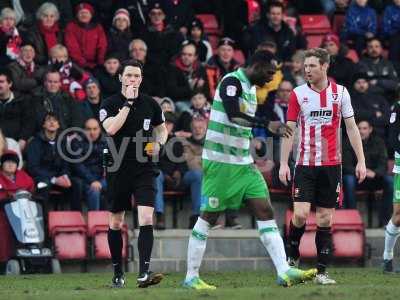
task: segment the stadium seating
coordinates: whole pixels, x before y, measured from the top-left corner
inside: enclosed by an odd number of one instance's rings
[[[86,224],[81,212],[75,211],[50,211],[48,217],[48,225],[49,235],[52,241],[56,257],[61,260],[82,260],[87,258],[87,245],[86,232],[87,234]]]
[[[336,210],[333,220],[332,228],[333,250],[333,256],[336,258],[341,258],[363,260],[365,253],[365,234],[364,225],[358,210]],[[316,258],[317,254],[315,243],[315,235],[317,228],[315,212],[312,212],[307,220],[306,229],[301,241],[299,250],[301,258],[309,259]],[[285,220],[285,235],[288,236],[290,223],[293,213],[291,210],[287,210]]]
[[[308,48],[320,47],[322,43],[323,37],[324,39],[325,34],[318,34],[314,35],[306,35],[306,39],[308,44]]]
[[[335,14],[333,18],[332,27],[333,31],[337,34],[340,35],[341,32],[345,21],[345,15],[343,14]]]
[[[184,191],[166,190],[168,191],[164,191],[164,199],[166,200],[170,199],[172,202],[173,209],[172,216],[172,220],[173,228],[177,228],[178,218],[178,203],[180,206],[182,210],[183,201],[183,197],[184,198],[186,194]]]
[[[242,65],[246,64],[245,63],[245,57],[243,53],[240,49],[236,49],[234,53],[234,59],[240,63]]]
[[[110,259],[111,255],[109,249],[108,242],[109,216],[109,211],[88,211],[87,228],[88,237],[91,239],[91,257],[95,259]],[[122,229],[123,245],[122,257],[127,259],[128,255],[128,228],[125,223]]]
[[[331,26],[328,18],[324,15],[300,15],[300,23],[303,30],[303,33],[307,35],[314,34],[326,34],[330,32],[331,32]]]
[[[201,20],[204,26],[204,32],[208,35],[216,35],[220,36],[221,34],[221,30],[218,23],[216,16],[212,14],[200,14],[196,15],[196,17]]]

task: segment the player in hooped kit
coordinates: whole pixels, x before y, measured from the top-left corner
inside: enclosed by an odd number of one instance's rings
[[[358,161],[355,172],[359,182],[364,181],[366,174],[365,160],[359,131],[355,121],[350,97],[346,88],[328,80],[327,73],[329,66],[329,55],[326,50],[319,48],[306,50],[304,66],[307,83],[294,89],[290,97],[287,115],[287,125],[294,130],[297,124],[299,128],[299,144],[297,154],[296,165],[293,177],[292,190],[294,213],[291,221],[288,242],[288,261],[290,265],[297,266],[299,262],[299,246],[301,238],[305,230],[305,224],[311,208],[311,203],[315,204],[316,210],[317,231],[315,240],[317,251],[317,265],[318,273],[314,280],[319,284],[336,284],[335,280],[329,277],[326,271],[326,267],[330,260],[332,249],[331,223],[335,208],[338,201],[341,188],[341,165],[340,124],[343,117],[349,139]],[[290,170],[288,164],[288,157],[293,145],[293,136],[283,138],[279,175],[280,179],[286,186],[291,179]]]

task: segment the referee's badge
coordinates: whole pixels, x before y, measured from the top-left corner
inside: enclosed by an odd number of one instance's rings
[[[396,120],[396,112],[392,112],[390,118],[390,123],[394,123]]]
[[[143,129],[147,131],[148,129],[149,131],[150,125],[151,120],[149,119],[144,119],[143,125]]]
[[[99,112],[99,119],[101,122],[104,121],[104,120],[107,116],[107,111],[105,109],[101,109]]]

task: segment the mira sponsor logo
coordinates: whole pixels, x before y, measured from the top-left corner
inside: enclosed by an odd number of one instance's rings
[[[332,110],[321,110],[323,109],[319,110],[311,111],[310,114],[311,117],[331,117],[332,115]]]

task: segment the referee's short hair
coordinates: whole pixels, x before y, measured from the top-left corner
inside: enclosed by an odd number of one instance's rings
[[[140,69],[142,77],[143,77],[143,65],[140,61],[133,59],[128,59],[130,60],[123,61],[118,70],[118,74],[122,76],[123,72],[124,72],[126,67],[130,66],[132,67],[136,67]]]
[[[315,47],[317,48],[312,48],[305,51],[304,59],[308,58],[309,57],[316,57],[319,61],[321,65],[325,63],[330,63],[330,56],[327,50],[326,49]]]

